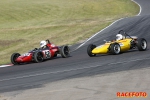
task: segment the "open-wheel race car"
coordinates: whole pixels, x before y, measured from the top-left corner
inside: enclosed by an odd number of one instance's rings
[[[30,51],[29,52],[22,55],[21,55],[18,53],[13,53],[11,56],[11,60],[12,64],[16,65],[24,63],[34,62],[38,63],[39,62],[44,62],[42,61],[50,59],[56,57],[57,57],[58,53],[59,54],[64,58],[68,57],[70,54],[70,50],[68,46],[66,45],[62,46],[58,47],[60,46],[56,46],[53,44],[49,42],[51,41],[47,40],[44,40],[46,41],[41,41],[40,46],[41,44],[41,48],[36,48]]]
[[[137,38],[136,36],[132,36],[128,35],[125,31],[121,30],[120,30],[118,34],[116,36],[116,40],[110,41],[106,41],[105,39],[105,43],[101,45],[97,46],[93,44],[90,44],[87,48],[87,54],[91,57],[96,56],[96,54],[113,54],[115,55],[128,51],[128,50],[137,49],[140,51],[145,51],[147,48],[147,43],[146,39],[142,38]]]

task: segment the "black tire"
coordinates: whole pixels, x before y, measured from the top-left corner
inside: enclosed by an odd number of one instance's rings
[[[115,55],[119,54],[121,51],[120,45],[118,43],[114,43],[110,45],[110,53],[114,54]]]
[[[43,56],[42,52],[35,52],[33,56],[34,56],[34,60],[36,63],[43,62],[44,59]]]
[[[95,46],[97,45],[90,44],[87,48],[87,54],[91,57],[97,56],[95,55],[97,54],[92,54],[92,50],[97,47]]]
[[[65,58],[69,57],[70,53],[70,48],[67,46],[63,46],[59,49],[60,51],[60,53],[63,58]]]
[[[56,54],[55,52],[54,57],[57,57],[57,53]]]
[[[141,39],[137,39],[137,41],[136,45],[139,51],[145,51],[147,48],[147,41],[143,38],[139,38]]]
[[[20,64],[14,60],[16,60],[16,58],[17,58],[21,55],[18,53],[13,53],[11,56],[11,60],[12,64],[16,65]]]

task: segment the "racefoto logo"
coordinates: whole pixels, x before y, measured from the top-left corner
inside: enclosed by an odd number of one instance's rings
[[[117,97],[122,98],[135,98],[133,97],[140,98],[145,98],[149,95],[145,92],[118,92],[116,93]]]

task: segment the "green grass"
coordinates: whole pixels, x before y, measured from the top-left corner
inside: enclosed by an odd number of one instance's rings
[[[122,17],[129,17],[137,14],[139,10],[138,6],[129,0],[2,0],[0,4],[0,60],[0,64],[10,63],[10,58],[11,54],[15,52],[24,53],[31,49],[36,48],[34,47],[39,47],[39,43],[41,40],[50,39],[50,41],[57,45],[69,44],[73,44],[79,42],[77,41],[83,40],[89,37],[99,31],[103,28],[107,26],[114,21]]]

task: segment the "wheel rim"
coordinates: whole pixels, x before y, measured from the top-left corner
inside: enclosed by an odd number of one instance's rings
[[[64,54],[67,55],[69,54],[69,50],[66,46],[64,49]]]
[[[144,39],[141,44],[142,49],[146,49],[147,45],[146,41]]]
[[[15,61],[20,55],[19,54],[15,54],[13,58],[14,61],[17,62]]]
[[[43,61],[43,58],[39,52],[37,55],[37,60],[39,61]]]
[[[97,54],[93,54],[92,51],[95,47],[96,46],[92,45],[91,50],[91,55],[94,56]]]
[[[15,54],[12,59],[12,63],[14,64],[18,64],[16,61],[16,59],[21,55],[19,54]]]
[[[120,48],[119,45],[115,45],[114,48],[115,53],[118,54],[120,52]]]
[[[14,60],[20,56],[21,55],[17,54],[14,56]]]

